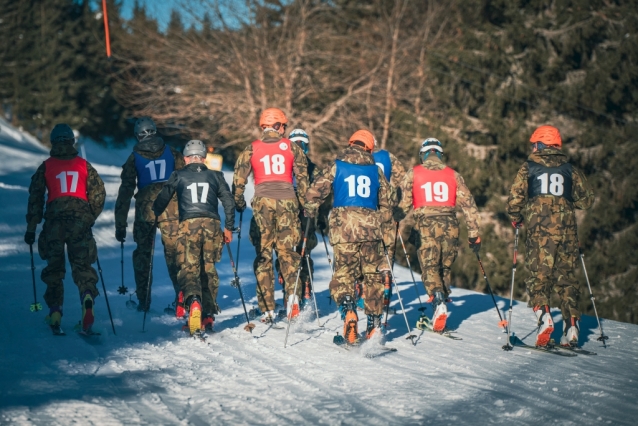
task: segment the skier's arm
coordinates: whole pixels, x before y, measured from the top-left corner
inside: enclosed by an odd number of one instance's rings
[[[297,195],[303,206],[305,200],[305,196],[309,186],[308,167],[306,156],[302,149],[294,143],[291,143],[291,150],[294,156],[293,170],[297,183]]]
[[[510,190],[510,194],[507,201],[507,213],[510,219],[510,221],[518,223],[523,221],[522,212],[526,205],[528,192],[528,175],[529,169],[526,161],[519,170]]]
[[[218,190],[216,195],[221,202],[224,209],[225,215],[225,228],[232,231],[234,227],[235,219],[235,203],[229,187],[223,176],[222,172],[214,172]]]
[[[135,167],[134,155],[132,153],[122,167],[121,182],[119,189],[114,211],[116,228],[126,228],[127,224],[128,213],[130,208],[131,200],[135,192],[137,181],[137,173]]]
[[[336,164],[333,162],[330,167],[320,174],[308,189],[305,195],[305,201],[304,208],[309,214],[315,216],[321,204],[330,194],[332,190],[332,186],[336,173]]]
[[[413,202],[412,188],[413,184],[413,178],[414,172],[412,168],[406,172],[401,184],[402,194],[399,206],[403,211],[407,215],[412,208]]]
[[[236,162],[234,171],[232,188],[235,203],[239,209],[245,208],[246,204],[244,197],[245,188],[250,174],[252,170],[251,164],[252,150],[252,144],[250,144],[239,156]]]
[[[27,227],[27,232],[35,232],[38,224],[42,221],[44,211],[46,187],[45,174],[45,163],[42,163],[31,178],[31,183],[29,189],[29,197],[26,217]]]
[[[391,216],[392,210],[397,204],[397,194],[391,184],[387,181],[383,172],[380,168],[378,168],[379,184],[380,184],[378,201],[379,209],[383,212],[388,212],[390,217],[385,218],[385,220],[391,220]]]
[[[457,185],[456,196],[456,203],[458,207],[460,207],[463,212],[468,230],[468,238],[476,238],[479,236],[480,224],[480,215],[474,199],[470,191],[461,175],[455,172],[455,177]]]
[[[591,187],[588,183],[585,177],[580,170],[573,168],[572,178],[573,182],[572,195],[574,206],[575,208],[584,210],[588,209],[592,206],[595,199],[594,193]]]
[[[177,171],[174,171],[169,178],[169,180],[165,183],[153,204],[153,211],[156,216],[160,216],[164,211],[170,202],[175,192],[177,187],[178,179]]]
[[[402,184],[406,174],[406,170],[404,166],[401,162],[396,156],[391,153],[388,154],[390,158],[392,166],[392,172],[390,180],[390,184],[395,188],[399,202],[401,201],[402,197]]]
[[[103,181],[93,166],[87,162],[88,177],[87,178],[87,194],[89,205],[95,221],[103,210],[105,202],[106,193]]]
[[[170,147],[175,163],[175,170],[180,170],[185,167],[185,163],[183,155],[178,151],[171,147]]]

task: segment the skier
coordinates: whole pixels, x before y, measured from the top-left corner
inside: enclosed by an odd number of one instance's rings
[[[38,224],[42,221],[45,202],[45,192],[47,192],[45,219],[38,241],[38,250],[41,258],[48,263],[41,273],[41,279],[48,285],[44,297],[50,312],[45,319],[55,334],[64,334],[60,328],[63,311],[65,264],[65,244],[72,271],[72,277],[79,290],[82,312],[81,326],[82,332],[90,333],[94,320],[94,300],[99,294],[96,285],[98,278],[95,270],[91,265],[97,260],[97,248],[91,229],[97,218],[103,210],[106,194],[103,182],[95,169],[85,160],[79,156],[74,146],[75,138],[72,130],[67,124],[57,124],[51,132],[50,139],[52,146],[49,158],[42,163],[32,177],[29,189],[28,211],[26,216],[27,228],[24,241],[31,246],[35,241],[35,232]]]
[[[234,224],[235,204],[222,172],[209,170],[205,165],[206,149],[202,141],[192,140],[185,145],[183,153],[186,165],[182,170],[174,171],[153,204],[153,211],[158,218],[172,201],[173,197],[177,193],[179,216],[179,229],[177,249],[180,266],[178,281],[184,295],[185,305],[189,312],[188,325],[191,335],[207,330],[212,331],[214,323],[214,314],[220,313],[216,300],[220,281],[214,264],[220,260],[223,243],[231,243]],[[218,199],[222,203],[225,214],[225,228],[222,235],[220,217],[218,213]]]
[[[306,157],[298,145],[283,137],[288,120],[283,112],[277,108],[268,108],[261,113],[259,124],[263,132],[261,138],[251,143],[240,155],[236,162],[233,180],[234,195],[237,211],[242,212],[246,207],[244,193],[249,174],[252,172],[255,180],[255,193],[251,203],[258,233],[255,238],[259,241],[255,246],[259,252],[254,263],[259,307],[262,313],[261,322],[272,323],[275,318],[273,259],[272,249],[276,251],[285,285],[287,316],[289,320],[299,315],[299,302],[302,285],[297,287],[297,294],[293,294],[300,257],[294,248],[300,239],[299,204],[298,198],[303,201],[308,187],[308,176]],[[293,173],[297,183],[297,195],[293,186]]]
[[[552,126],[540,126],[533,133],[530,139],[533,151],[519,170],[510,191],[507,212],[514,227],[519,228],[525,222],[528,228],[525,257],[525,264],[530,274],[526,282],[529,304],[533,309],[538,320],[537,346],[546,346],[549,342],[554,326],[549,307],[551,292],[556,292],[560,296],[564,330],[560,344],[566,346],[578,346],[580,313],[578,306],[580,295],[580,287],[574,275],[574,270],[579,254],[576,217],[574,209],[589,209],[594,201],[594,194],[582,172],[568,162],[566,155],[561,152],[562,142],[559,130]]]
[[[373,134],[366,130],[358,130],[349,139],[348,146],[339,153],[336,160],[316,179],[308,191],[305,206],[307,216],[312,218],[316,215],[322,201],[334,192],[333,209],[329,217],[330,227],[329,239],[333,246],[335,271],[329,286],[331,295],[339,307],[344,324],[343,336],[348,344],[354,344],[358,342],[357,316],[354,298],[354,282],[361,279],[365,284],[365,312],[368,317],[366,337],[369,338],[380,329],[383,310],[383,300],[384,282],[390,279],[390,268],[383,256],[380,209],[392,210],[396,203],[396,195],[380,169],[376,166],[372,156],[375,140]]]
[[[155,238],[154,224],[156,217],[152,210],[152,205],[158,194],[173,171],[183,169],[184,161],[181,153],[166,145],[162,138],[156,135],[156,126],[151,118],[141,117],[135,124],[134,132],[138,142],[122,168],[121,181],[115,207],[115,238],[122,243],[126,237],[127,220],[131,199],[135,192],[135,216],[133,228],[133,237],[138,246],[133,253],[133,261],[138,302],[137,311],[148,312],[151,300],[150,294],[149,268],[152,243]],[[179,318],[184,314],[182,305],[179,301],[179,290],[177,275],[179,268],[176,261],[176,251],[178,224],[177,202],[175,198],[163,214],[157,217],[168,271],[175,290],[177,305],[176,313]]]
[[[432,330],[436,332],[444,332],[448,313],[446,304],[450,293],[450,280],[451,268],[458,254],[459,238],[459,224],[456,214],[456,207],[460,207],[464,215],[468,230],[469,246],[476,254],[480,250],[481,242],[479,235],[480,216],[474,199],[460,174],[444,164],[442,160],[443,150],[441,142],[433,137],[423,141],[420,151],[422,164],[414,166],[405,176],[402,187],[403,197],[400,205],[406,214],[413,208],[415,224],[420,237],[417,241],[417,252],[422,272],[422,279],[429,297],[428,302],[433,304]]]

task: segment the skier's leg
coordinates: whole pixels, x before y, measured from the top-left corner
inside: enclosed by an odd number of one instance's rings
[[[96,270],[91,266],[97,259],[97,249],[95,239],[91,236],[89,224],[84,224],[80,222],[72,222],[66,232],[66,243],[69,260],[71,266],[73,279],[78,288],[81,297],[88,291],[94,299],[99,293],[97,287],[98,278]]]
[[[255,273],[257,284],[257,297],[260,309],[262,313],[270,311],[274,311],[275,307],[273,266],[272,263],[273,258],[272,251],[275,244],[276,234],[275,230],[276,220],[276,200],[269,199],[261,197],[254,197],[252,201],[253,217],[258,228],[260,237],[259,248],[260,250],[257,256],[255,268]]]
[[[202,256],[204,267],[206,282],[202,282],[203,304],[204,314],[209,314],[213,315],[218,313],[217,296],[219,285],[219,279],[215,264],[221,260],[221,255],[223,244],[223,238],[219,221],[215,219],[207,219],[208,224],[205,229],[204,244]]]
[[[145,305],[148,299],[149,306],[152,298],[150,294],[147,300],[147,287],[150,292],[152,284],[148,279],[152,242],[155,237],[155,232],[153,228],[154,223],[139,221],[135,221],[133,227],[133,236],[137,246],[133,253],[133,264],[136,286],[136,293],[139,303],[138,310],[147,311],[149,307]]]
[[[365,312],[368,315],[382,315],[384,306],[384,284],[379,270],[386,270],[390,267],[387,264],[381,243],[377,241],[362,243],[360,253],[359,259],[361,263],[361,269],[363,273],[365,286],[364,285],[365,296],[364,300]]]
[[[183,247],[183,262],[178,273],[178,282],[184,294],[184,299],[188,308],[190,298],[196,296],[201,299],[202,292],[201,287],[200,268],[202,247],[204,243],[204,230],[201,223],[201,219],[186,219],[180,223],[179,229],[180,237],[180,252]]]
[[[417,253],[422,271],[422,279],[426,291],[430,297],[434,296],[436,292],[444,292],[444,285],[441,276],[441,244],[440,237],[437,233],[439,226],[436,219],[432,218],[415,218],[420,237]]]
[[[361,277],[361,272],[359,258],[359,251],[361,243],[343,243],[333,245],[335,272],[329,286],[330,294],[337,304],[339,306],[345,297],[350,296],[354,301],[354,281]]]
[[[294,294],[297,271],[300,264],[301,256],[296,251],[296,247],[301,238],[301,226],[298,215],[299,213],[299,206],[296,199],[290,199],[288,200],[277,200],[275,220],[276,232],[275,245],[283,277],[285,282],[286,296],[288,298]],[[302,287],[301,280],[296,286],[296,296],[300,301]]]
[[[439,229],[442,234],[441,239],[441,262],[443,285],[446,298],[451,293],[450,282],[451,268],[458,254],[459,242],[459,224],[456,216],[442,216],[439,220],[440,225]]]
[[[39,248],[40,256],[47,262],[47,266],[41,271],[41,279],[47,286],[44,296],[44,300],[50,309],[62,309],[64,298],[64,288],[63,281],[65,274],[65,227],[63,222],[56,220],[45,220],[39,239]]]
[[[174,287],[176,296],[180,290],[177,279],[177,275],[180,269],[177,260],[177,243],[179,227],[179,222],[175,220],[160,222],[158,226],[160,230],[162,243],[164,247],[164,254],[169,276]]]

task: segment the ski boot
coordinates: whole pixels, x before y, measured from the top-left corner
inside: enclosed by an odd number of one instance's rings
[[[86,291],[82,297],[82,317],[81,326],[82,332],[87,333],[91,333],[92,326],[94,322],[94,303],[92,295],[90,291]]]
[[[202,328],[202,323],[201,319],[202,315],[202,311],[200,299],[196,296],[191,296],[187,302],[189,307],[188,328],[191,336],[192,336],[200,332]]]
[[[177,319],[183,319],[185,315],[184,300],[184,295],[182,290],[178,294],[176,303],[175,314]]]
[[[374,335],[383,333],[383,329],[381,320],[383,315],[379,315],[369,314],[367,317],[367,321],[366,338],[369,339]]]
[[[543,306],[535,306],[533,310],[538,320],[538,329],[536,341],[536,346],[542,347],[546,347],[550,341],[551,335],[554,329],[554,325],[548,304]]]
[[[360,281],[355,281],[355,296],[357,308],[359,310],[364,310],[365,308],[365,300],[363,292],[363,283],[358,282]]]
[[[286,316],[289,321],[299,316],[300,312],[299,302],[299,298],[295,295],[289,295],[286,306]]]
[[[579,339],[579,330],[578,321],[574,316],[565,321],[565,329],[560,341],[560,345],[566,347],[577,347]]]
[[[54,335],[65,335],[64,331],[61,328],[61,315],[62,317],[61,307],[50,307],[49,315],[45,316],[45,321],[50,327]]]
[[[357,324],[358,322],[358,318],[354,301],[351,296],[347,295],[342,301],[339,307],[340,314],[344,322],[343,336],[336,335],[332,341],[336,344],[342,344],[346,343],[352,345],[357,344],[359,340]]]
[[[312,294],[311,286],[309,281],[306,281],[304,285],[303,297],[301,301],[301,309],[305,308],[305,306],[310,304],[311,300]]]
[[[432,320],[432,329],[434,332],[441,333],[445,330],[446,322],[448,316],[448,312],[446,304],[447,298],[439,291],[432,295],[429,300],[433,305],[434,312]]]
[[[262,313],[260,318],[260,322],[266,324],[274,324],[275,322],[276,315],[274,310],[269,310],[271,311],[266,311]]]
[[[214,322],[214,316],[210,314],[205,314],[202,319],[201,322],[202,329],[206,331],[207,332],[213,332]]]

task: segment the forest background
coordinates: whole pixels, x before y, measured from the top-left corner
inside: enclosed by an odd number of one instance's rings
[[[302,127],[311,135],[311,158],[320,165],[328,164],[356,128],[373,130],[381,147],[393,152],[408,168],[416,164],[421,140],[434,136],[443,142],[447,163],[464,175],[482,214],[482,257],[493,289],[500,295],[509,295],[514,232],[504,213],[508,191],[515,174],[530,152],[529,137],[536,126],[549,123],[561,129],[565,150],[574,164],[584,170],[597,195],[593,209],[578,213],[579,235],[600,316],[638,324],[638,163],[636,134],[638,130],[638,2],[617,0],[370,0],[307,0],[181,1],[164,29],[136,2],[130,20],[123,17],[121,1],[107,0],[113,56],[107,61],[101,1],[57,0],[0,0],[0,99],[5,117],[47,143],[51,127],[64,121],[84,135],[109,145],[121,145],[131,138],[134,118],[148,114],[159,124],[161,134],[176,147],[195,137],[215,147],[232,167],[238,153],[258,135],[257,121],[261,109],[275,105],[287,112],[291,128]],[[453,271],[454,286],[487,292],[473,253],[463,244]],[[515,297],[525,300],[523,280],[527,273],[521,266],[516,276]],[[582,311],[593,314],[581,269]],[[413,267],[418,268],[413,244],[407,243]],[[410,218],[401,229],[405,239],[410,239]]]

